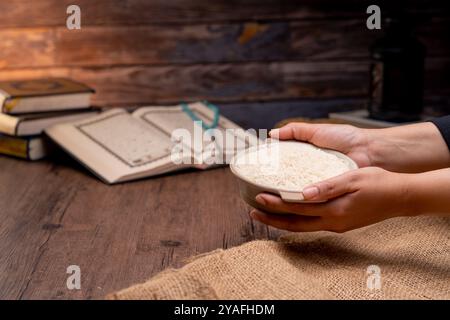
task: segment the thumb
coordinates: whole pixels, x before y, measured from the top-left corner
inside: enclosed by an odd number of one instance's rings
[[[308,200],[321,201],[326,200],[338,197],[343,195],[349,193],[356,191],[356,187],[354,182],[357,175],[357,170],[351,170],[340,175],[317,183],[312,184],[306,187],[302,191],[305,200],[310,201]]]
[[[311,141],[313,137],[316,130],[318,130],[321,125],[320,124],[298,123],[290,123],[278,129],[274,129],[269,132],[271,138],[282,140],[292,140],[307,141]]]

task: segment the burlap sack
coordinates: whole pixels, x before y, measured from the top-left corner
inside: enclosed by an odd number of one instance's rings
[[[371,226],[339,235],[330,233],[291,234],[277,241],[255,241],[227,250],[219,250],[197,257],[179,270],[168,269],[146,282],[108,296],[113,299],[450,299],[450,218],[426,217],[416,218],[396,218]],[[379,277],[367,273],[367,269],[371,264],[380,267]],[[381,286],[377,289],[377,277]]]

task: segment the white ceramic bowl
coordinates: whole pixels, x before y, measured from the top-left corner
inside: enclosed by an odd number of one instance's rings
[[[302,192],[298,190],[288,190],[271,187],[272,186],[258,184],[250,180],[241,174],[236,168],[236,164],[240,158],[249,153],[255,152],[261,148],[266,148],[268,144],[260,144],[260,145],[249,148],[240,152],[233,157],[230,162],[230,168],[232,172],[237,178],[241,197],[251,206],[266,211],[274,212],[254,201],[255,197],[260,193],[264,192],[279,195],[285,202],[300,202],[305,203],[318,202],[316,201],[305,201]],[[316,148],[328,153],[332,154],[343,160],[348,166],[349,170],[356,169],[358,168],[357,164],[349,157],[339,152],[332,150],[320,148],[306,143],[294,141],[280,141],[279,144],[301,144],[308,145],[308,147]]]

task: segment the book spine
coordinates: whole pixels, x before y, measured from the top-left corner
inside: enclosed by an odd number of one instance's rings
[[[0,89],[0,113],[4,113],[5,111],[5,105],[6,101],[8,98],[9,97],[7,93]]]
[[[4,113],[10,113],[15,107],[19,102],[20,100],[20,98],[9,98],[5,100],[3,104],[2,111]]]
[[[25,139],[19,139],[11,137],[0,136],[0,154],[1,154],[27,159],[29,158],[29,140]]]
[[[19,118],[13,117],[9,115],[2,113],[0,113],[0,132],[11,136],[16,136],[18,132],[18,129],[20,121]]]

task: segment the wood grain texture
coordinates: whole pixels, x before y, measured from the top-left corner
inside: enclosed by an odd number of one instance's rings
[[[311,61],[340,60],[345,61],[357,59],[365,60],[369,58],[369,46],[381,35],[381,31],[371,31],[366,28],[364,19],[343,21],[325,20],[305,22],[233,23],[225,24],[205,24],[186,26],[169,25],[163,26],[144,26],[86,27],[81,30],[68,30],[64,27],[56,28],[32,28],[0,30],[0,52],[0,68],[6,69],[30,67],[85,66],[132,65],[140,64],[157,65],[267,61]],[[450,19],[439,19],[435,18],[419,26],[417,33],[419,38],[427,47],[427,57],[450,56],[450,43],[444,39],[450,39]]]
[[[48,163],[38,163],[34,166],[30,166],[22,161],[1,158],[0,185],[0,201],[2,205],[0,213],[1,218],[0,231],[0,249],[2,253],[0,257],[0,295],[13,299],[22,298],[24,293],[29,287],[31,279],[38,271],[35,266],[47,249],[48,242],[59,226],[74,193],[73,185],[68,185],[64,180],[58,179],[52,164]]]
[[[21,0],[0,2],[0,12],[9,12],[0,23],[0,49],[0,79],[4,80],[59,76],[65,76],[86,82],[97,90],[93,103],[106,106],[123,106],[153,104],[170,104],[185,100],[189,101],[207,99],[217,102],[265,102],[285,100],[351,98],[358,99],[367,96],[369,53],[368,47],[381,32],[367,30],[365,23],[367,5],[372,2],[363,0],[300,0],[290,1],[268,0],[230,1],[220,0],[209,3],[198,0],[180,0],[168,1],[154,0],[94,1],[80,0],[83,25],[81,30],[67,30],[64,25],[66,7],[70,1],[43,0],[32,2]],[[426,101],[439,108],[443,105],[449,106],[449,67],[447,61],[450,51],[450,17],[448,7],[443,0],[413,0],[403,5],[418,21],[418,36],[427,45]],[[384,15],[401,2],[385,1],[382,7]]]
[[[152,66],[85,68],[28,69],[22,70],[0,71],[0,79],[35,78],[45,76],[68,76],[77,80],[82,81],[95,88],[97,92],[94,98],[94,103],[101,105],[130,105],[142,103],[177,103],[183,100],[197,100],[206,99],[217,102],[234,101],[261,101],[275,99],[299,98],[357,96],[365,95],[367,91],[368,75],[369,68],[367,63],[362,62],[340,62],[320,63],[283,62],[277,63],[216,64],[206,65],[172,66]]]
[[[99,0],[95,1],[87,0],[79,0],[75,2],[82,8],[83,25],[140,25],[174,23],[192,23],[205,22],[255,20],[268,20],[338,18],[365,17],[366,8],[375,2],[368,0],[345,0],[341,1],[329,0],[250,0],[240,1],[218,0],[208,2],[200,0]],[[0,12],[5,12],[0,21],[0,27],[53,26],[61,26],[65,24],[67,6],[74,3],[70,0],[44,0],[34,1],[32,7],[29,0],[10,0],[0,2]],[[405,2],[410,12],[431,15],[444,15],[449,13],[445,0],[410,0]],[[384,0],[375,1],[380,5],[386,13],[396,2]]]
[[[291,100],[319,98],[363,98],[367,96],[369,80],[369,61],[356,61],[354,62],[286,62],[264,63],[189,65],[185,66],[128,66],[77,68],[42,68],[7,70],[0,71],[0,80],[63,76],[85,82],[96,89],[97,93],[93,97],[93,104],[105,106],[129,106],[147,104],[168,104],[206,99],[219,103],[224,102],[252,102],[278,100]],[[450,88],[450,60],[445,58],[427,59],[426,68],[425,97],[436,99],[448,97]]]
[[[235,181],[227,168],[217,169],[204,172],[187,172],[113,186],[104,185],[78,165],[61,162],[51,164],[47,162],[35,163],[0,157],[0,200],[2,204],[0,231],[0,299],[67,299],[102,298],[108,293],[145,280],[169,266],[176,267],[182,265],[187,257],[220,248],[228,248],[256,238],[276,238],[280,232],[252,222],[247,215],[248,209],[238,194]],[[81,290],[68,290],[66,286],[66,268],[70,265],[79,265],[81,269]]]
[[[272,129],[278,122],[288,118],[299,117],[322,118],[327,118],[330,112],[348,111],[365,108],[366,99],[306,99],[304,100],[294,100],[240,103],[222,103],[218,105],[221,114],[232,120],[243,128]]]

